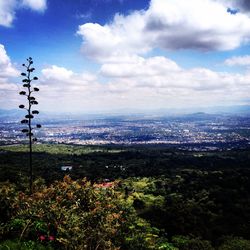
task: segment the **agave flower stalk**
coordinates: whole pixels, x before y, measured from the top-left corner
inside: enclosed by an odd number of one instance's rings
[[[26,72],[21,73],[21,75],[25,78],[21,81],[23,82],[23,86],[25,89],[25,91],[21,91],[19,94],[27,97],[27,103],[26,107],[24,104],[19,105],[19,108],[27,111],[26,116],[25,114],[25,119],[21,120],[21,124],[27,125],[26,126],[26,128],[22,129],[22,131],[29,139],[29,185],[30,191],[32,194],[33,184],[33,176],[32,155],[32,143],[38,139],[34,137],[33,129],[37,128],[41,128],[41,124],[36,124],[35,128],[32,123],[32,119],[33,119],[35,115],[40,114],[38,110],[33,109],[35,105],[38,105],[38,103],[33,95],[34,92],[38,92],[40,90],[36,87],[32,87],[32,82],[38,80],[38,78],[36,77],[32,77],[32,74],[35,69],[33,66],[33,61],[31,57],[27,58],[27,63],[22,65],[24,67]]]

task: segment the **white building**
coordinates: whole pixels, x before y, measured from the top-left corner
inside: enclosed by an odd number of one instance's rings
[[[61,170],[64,171],[71,171],[73,167],[71,166],[61,166]]]

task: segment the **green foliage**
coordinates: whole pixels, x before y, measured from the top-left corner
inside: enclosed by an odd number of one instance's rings
[[[227,237],[226,239],[225,237],[223,244],[217,249],[220,250],[250,250],[250,241],[248,240],[246,240],[240,237]]]
[[[128,228],[125,231],[127,232],[125,236],[125,243],[122,248],[122,249],[133,250],[142,249],[140,250],[153,249],[157,249],[157,243],[159,239],[159,230],[156,228],[152,228],[149,223],[142,219],[134,215],[130,217],[129,224]]]
[[[175,246],[180,250],[212,250],[214,249],[209,241],[203,240],[199,238],[192,238],[185,236],[174,236],[172,240],[174,245]]]
[[[63,249],[120,249],[156,249],[159,230],[151,227],[149,223],[138,217],[133,207],[123,199],[123,193],[116,190],[117,183],[113,182],[113,187],[107,188],[101,188],[97,185],[93,185],[85,179],[74,181],[66,175],[63,181],[58,181],[48,187],[41,185],[40,188],[36,187],[36,191],[31,195],[21,192],[16,192],[16,195],[9,206],[18,208],[12,211],[11,216],[5,226],[6,231],[2,231],[2,238],[10,237],[17,237],[21,240],[39,241],[44,245],[49,244],[53,247]]]
[[[8,240],[1,243],[0,244],[0,250],[53,250],[53,248],[51,246],[47,245],[46,246],[42,245],[39,243],[31,241],[29,241],[21,242]]]
[[[78,155],[93,153],[104,152],[113,153],[117,153],[122,152],[122,150],[114,149],[107,149],[96,146],[79,146],[63,145],[43,144],[37,144],[33,146],[33,149],[34,153],[46,153],[54,155],[58,154],[62,155],[63,154],[69,155],[73,154]],[[0,146],[0,150],[5,150],[11,152],[27,152],[27,147],[23,145],[14,145],[10,146]]]
[[[0,184],[0,223],[8,221],[11,217],[13,212],[18,208],[17,202],[18,198],[17,197],[16,186],[7,182],[6,183]]]
[[[152,225],[165,230],[169,236],[178,235],[193,235],[200,238],[207,239],[214,243],[223,235],[238,235],[248,239],[249,238],[250,224],[248,223],[250,216],[250,210],[248,209],[250,205],[249,186],[250,174],[248,169],[244,170],[235,169],[224,171],[213,171],[201,170],[184,169],[180,170],[172,170],[171,177],[150,178],[151,182],[160,184],[159,192],[152,190],[151,195],[147,189],[147,195],[131,191],[130,196],[134,196],[136,199],[135,207],[143,218],[149,221]],[[155,198],[163,196],[163,202],[146,202],[145,198],[153,195]]]
[[[179,249],[175,247],[171,244],[167,242],[165,243],[163,243],[159,245],[158,249],[161,250],[179,250]]]
[[[12,146],[0,147],[0,181],[8,180],[16,185],[6,183],[0,186],[0,221],[0,232],[6,232],[6,237],[20,236],[23,230],[22,239],[38,240],[38,232],[48,237],[50,233],[48,229],[48,221],[54,222],[58,217],[57,212],[52,212],[52,203],[55,207],[55,211],[61,211],[65,216],[69,229],[65,226],[55,231],[68,241],[76,241],[72,228],[79,224],[80,230],[87,221],[91,221],[86,226],[98,240],[98,231],[104,241],[111,237],[113,246],[124,249],[135,246],[140,249],[144,246],[157,248],[161,246],[172,247],[166,240],[161,241],[160,235],[171,237],[175,235],[192,236],[189,240],[197,241],[204,239],[211,241],[214,246],[218,243],[218,239],[225,235],[237,235],[249,240],[250,222],[250,170],[247,164],[250,158],[250,151],[195,152],[172,150],[161,148],[105,147],[95,146],[47,145],[34,145],[34,155],[35,175],[43,177],[45,182],[40,178],[34,186],[34,196],[30,197],[26,194],[27,186],[26,146]],[[74,170],[70,171],[71,179],[78,179],[85,176],[94,183],[107,178],[111,180],[120,179],[115,189],[99,189],[90,184],[90,193],[85,195],[93,202],[97,201],[101,210],[95,215],[79,208],[72,210],[77,202],[76,198],[82,200],[83,191],[79,191],[79,195],[75,196],[72,201],[60,193],[58,186],[60,182],[54,183],[54,181],[62,179],[65,172],[60,171],[60,166],[67,164],[72,165]],[[113,213],[118,213],[122,211],[122,223],[118,220],[118,226],[114,235],[107,229],[103,228],[108,214]],[[56,198],[44,200],[51,187],[55,188],[52,194],[57,195],[66,202],[60,205]],[[116,209],[109,211],[105,208],[105,204],[113,204]],[[35,211],[44,212],[42,218],[36,218]],[[152,226],[160,229],[160,233],[152,232]],[[28,208],[23,205],[24,200],[28,204],[35,203]],[[144,219],[144,226],[140,228],[137,224],[141,225],[140,218]],[[43,198],[39,198],[40,202],[34,200],[39,193]],[[126,169],[122,171],[116,167],[122,165]],[[150,243],[146,239],[148,234],[152,236]],[[93,230],[94,226],[92,222],[96,222],[97,230]],[[65,243],[54,241],[61,247]],[[74,187],[67,184],[69,191]],[[0,233],[0,239],[4,237],[4,233]],[[8,223],[9,233],[5,230]],[[33,222],[28,224],[28,217]],[[47,206],[49,211],[44,211]],[[18,229],[19,235],[15,234]],[[23,194],[25,198],[21,200]],[[112,197],[111,201],[107,197]],[[102,220],[101,225],[98,220]],[[115,225],[117,220],[113,220]]]

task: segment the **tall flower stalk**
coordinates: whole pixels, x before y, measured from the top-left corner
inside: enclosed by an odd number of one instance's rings
[[[33,130],[36,128],[41,128],[41,124],[35,124],[37,125],[33,127],[32,120],[34,117],[34,115],[39,114],[39,111],[32,108],[36,105],[38,105],[38,103],[33,95],[34,92],[38,92],[40,90],[36,87],[32,87],[32,82],[38,80],[37,76],[33,77],[32,74],[35,69],[33,66],[33,61],[31,57],[27,58],[27,63],[22,65],[24,67],[26,72],[21,73],[21,75],[25,78],[21,81],[23,82],[23,86],[25,89],[25,91],[21,91],[19,94],[27,97],[27,102],[26,106],[23,104],[19,105],[20,110],[21,109],[25,109],[27,112],[25,116],[25,119],[21,120],[21,124],[27,125],[26,126],[26,128],[22,129],[22,131],[29,139],[29,187],[31,194],[33,190],[33,175],[32,154],[32,146],[33,142],[37,140],[34,136]]]

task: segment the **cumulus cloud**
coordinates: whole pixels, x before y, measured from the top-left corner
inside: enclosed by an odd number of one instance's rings
[[[45,82],[47,80],[54,81],[54,85],[59,84],[62,82],[66,82],[70,83],[69,86],[78,85],[83,85],[87,83],[94,83],[97,79],[96,75],[87,72],[81,73],[83,74],[75,73],[72,71],[63,67],[55,66],[57,65],[52,65],[52,66],[45,68],[42,71],[43,82]]]
[[[0,25],[2,26],[9,27],[11,26],[13,21],[15,18],[15,14],[18,9],[23,8],[29,8],[35,11],[43,11],[46,9],[47,1],[48,0],[0,0]]]
[[[0,78],[14,77],[18,75],[18,71],[16,70],[12,64],[10,59],[6,52],[5,48],[1,43],[0,46]]]
[[[226,50],[233,49],[239,46],[244,40],[249,38],[248,32],[249,32],[248,26],[250,22],[249,16],[243,14],[233,15],[227,12],[227,8],[221,3],[210,0],[201,1],[197,0],[184,1],[180,0],[170,0],[166,1],[162,0],[152,0],[151,4],[146,16],[147,17],[145,31],[149,32],[153,37],[153,41],[157,41],[157,45],[162,48],[179,49],[186,48],[208,50]]]
[[[152,57],[147,59],[140,57],[132,63],[107,63],[102,65],[100,72],[103,76],[113,79],[117,82],[126,83],[117,85],[117,87],[123,88],[121,87],[128,84],[131,86],[140,88],[163,89],[181,89],[201,91],[213,91],[223,89],[225,90],[235,83],[233,80],[239,78],[229,73],[220,73],[204,68],[194,68],[187,70],[180,67],[174,61],[162,56],[157,57]]]
[[[225,61],[224,63],[229,66],[250,66],[250,56],[248,55],[244,55],[246,56],[237,56],[230,58],[226,60]]]
[[[9,27],[11,24],[14,18],[15,12],[16,2],[17,4],[16,0],[11,0],[7,1],[3,0],[0,0],[0,25],[7,27]]]
[[[59,67],[55,65],[52,65],[51,67],[43,69],[42,72],[42,73],[46,79],[59,80],[69,80],[73,74],[74,73],[70,70],[68,70],[63,67]]]
[[[176,73],[180,72],[180,67],[173,61],[164,57],[160,56],[156,57],[152,57],[147,59],[138,56],[131,57],[131,60],[126,62],[121,62],[107,63],[102,65],[100,71],[101,74],[107,77],[125,77],[129,78],[143,76],[143,77],[154,76],[160,76],[163,74]]]
[[[128,109],[139,110],[165,108],[180,108],[185,107],[223,105],[234,103],[241,103],[241,99],[249,99],[250,87],[250,73],[246,72],[240,74],[217,72],[204,68],[199,68],[185,69],[180,66],[170,59],[160,56],[145,58],[138,56],[132,57],[133,63],[125,60],[119,63],[109,62],[102,65],[98,74],[87,72],[76,73],[69,69],[55,65],[48,66],[42,70],[39,79],[36,83],[40,89],[39,96],[39,106],[41,110],[46,110],[76,112],[87,112],[91,113],[103,111],[128,110]],[[15,107],[20,103],[20,99],[17,93],[21,89],[19,84],[15,84],[10,80],[12,76],[16,77],[19,73],[13,66],[2,45],[0,55],[1,60],[0,67],[2,73],[6,72],[0,76],[0,104],[2,108],[11,108]]]
[[[234,102],[238,103],[243,99],[249,98],[250,82],[250,74],[247,72],[243,74],[238,74],[223,72],[217,72],[206,68],[196,67],[189,69],[183,68],[172,60],[163,56],[149,56],[154,49],[167,50],[192,49],[204,51],[214,50],[219,51],[232,50],[249,41],[250,35],[250,18],[246,12],[234,12],[235,6],[228,1],[206,0],[192,0],[188,1],[178,0],[151,0],[149,9],[134,11],[127,15],[116,14],[111,22],[104,25],[96,23],[87,23],[79,26],[77,33],[83,38],[82,51],[84,55],[101,63],[99,76],[105,79],[105,84],[96,84],[96,93],[91,96],[103,101],[102,107],[112,103],[115,107],[128,108],[139,107],[144,109],[151,108],[215,105],[222,105]],[[227,10],[232,7],[232,12]],[[229,65],[230,61],[224,62]]]
[[[66,68],[55,65],[53,65],[43,69],[40,78],[39,84],[41,91],[39,92],[40,96],[39,98],[42,109],[47,110],[55,110],[73,112],[84,112],[88,109],[93,110],[93,108],[102,105],[96,98],[101,90],[101,86],[97,79],[96,75],[88,72],[77,73],[70,70]]]
[[[22,3],[22,5],[32,9],[36,11],[43,11],[45,10],[47,5],[46,0],[23,0]]]
[[[18,92],[18,85],[14,83],[11,79],[18,76],[20,72],[13,66],[9,57],[6,52],[5,48],[1,43],[0,46],[0,107],[10,107],[12,104],[12,108],[14,106],[18,97],[16,97]],[[8,100],[6,103],[6,99]]]
[[[109,60],[126,56],[128,54],[144,54],[156,48],[165,49],[188,49],[211,50],[230,50],[238,47],[249,40],[250,36],[250,19],[248,15],[241,13],[233,15],[227,11],[227,6],[222,2],[211,0],[192,0],[188,1],[178,0],[151,0],[148,10],[135,11],[126,16],[117,13],[112,21],[113,22],[103,25],[96,23],[87,23],[79,26],[77,34],[82,36],[83,42],[82,49],[83,53],[89,57],[103,62]]]
[[[40,83],[39,102],[42,109],[48,110],[52,107],[57,110],[63,111],[86,112],[111,111],[125,109],[141,109],[174,108],[201,106],[225,105],[233,103],[240,103],[242,99],[249,98],[250,88],[250,73],[238,74],[221,72],[217,72],[204,68],[199,68],[185,69],[181,67],[173,61],[165,57],[161,56],[146,58],[138,56],[134,56],[131,63],[124,61],[118,63],[110,62],[103,64],[100,69],[98,75],[87,72],[77,73],[65,68],[54,65],[43,69],[40,79]]]

